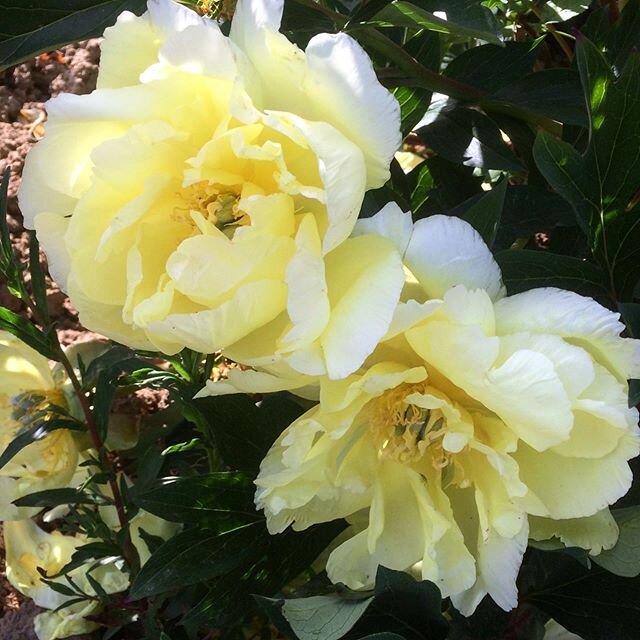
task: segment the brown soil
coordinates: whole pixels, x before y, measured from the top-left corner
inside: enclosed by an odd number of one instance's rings
[[[88,93],[95,88],[99,58],[99,40],[95,39],[80,44],[67,46],[57,52],[42,55],[32,61],[7,70],[0,77],[0,174],[9,166],[11,173],[8,206],[8,223],[15,249],[23,260],[28,257],[28,236],[23,226],[16,196],[26,153],[42,135],[46,126],[46,115],[45,100],[64,92],[80,94]],[[58,323],[61,340],[66,344],[76,341],[82,330],[78,323],[76,314],[57,285],[48,278],[47,283],[49,307],[52,319]],[[0,282],[0,304],[14,311],[27,314],[22,304],[8,293],[5,282]]]
[[[42,55],[30,62],[19,65],[0,74],[0,175],[8,166],[11,171],[8,207],[8,223],[15,250],[22,261],[26,262],[28,255],[28,235],[23,226],[16,196],[26,153],[41,136],[46,126],[46,110],[44,102],[59,93],[68,92],[79,94],[89,93],[95,88],[99,58],[99,39],[75,45],[70,45],[57,52]],[[39,610],[13,589],[4,576],[3,546],[0,541],[0,640],[37,640],[33,630],[33,618]],[[77,315],[57,285],[47,277],[47,289],[50,315],[57,323],[61,341],[65,344],[86,340],[90,335],[78,324]],[[4,281],[0,279],[0,305],[28,316],[23,304],[10,294]]]

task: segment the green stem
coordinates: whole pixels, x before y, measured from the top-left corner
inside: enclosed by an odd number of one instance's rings
[[[360,41],[386,56],[411,77],[411,86],[417,86],[462,100],[475,102],[486,96],[484,92],[470,85],[459,82],[429,69],[419,62],[399,45],[377,30],[367,26],[360,25],[348,29],[352,33],[357,33]]]
[[[207,354],[204,367],[203,378],[204,383],[206,384],[206,381],[210,379],[213,368],[217,357],[216,354]]]
[[[92,412],[81,384],[77,377],[73,366],[59,344],[58,346],[60,362],[66,371],[82,410],[89,435],[95,449],[100,453],[105,448]],[[110,463],[110,469],[106,469],[108,477],[108,482],[112,493],[119,524],[124,536],[123,554],[131,569],[137,566],[136,558],[137,554],[131,540],[124,502],[116,479],[116,475]]]

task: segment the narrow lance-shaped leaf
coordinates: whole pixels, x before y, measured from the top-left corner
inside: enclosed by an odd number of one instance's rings
[[[477,0],[423,0],[419,5],[401,0],[396,0],[385,7],[372,18],[371,23],[383,26],[398,26],[416,29],[427,29],[447,34],[464,37],[474,37],[497,43],[501,43],[500,25],[490,11]]]
[[[47,302],[47,296],[44,272],[40,263],[40,255],[39,244],[35,232],[29,233],[29,270],[31,277],[31,287],[33,298],[40,320],[48,326],[50,320]]]
[[[17,437],[13,439],[0,456],[0,469],[5,466],[8,462],[24,448],[30,444],[45,437],[50,433],[58,429],[68,429],[78,431],[84,430],[84,425],[74,420],[67,418],[53,419],[39,423],[21,432]]]
[[[19,3],[0,0],[0,13],[2,20],[0,27],[0,71],[43,52],[54,50],[63,45],[101,35],[105,28],[113,24],[120,13],[129,10],[139,14],[144,11],[146,4],[145,0],[66,0],[63,4],[57,0],[25,0]]]
[[[226,574],[239,566],[255,552],[255,546],[261,544],[262,523],[252,523],[221,533],[209,530],[188,529],[165,542],[151,557],[141,570],[131,588],[131,598],[135,600],[173,590]]]
[[[256,520],[258,516],[253,503],[254,485],[245,475],[231,472],[218,472],[190,477],[178,478],[164,478],[153,488],[135,497],[136,504],[146,510],[165,519],[178,522],[193,522],[210,519],[230,514],[252,520]]]

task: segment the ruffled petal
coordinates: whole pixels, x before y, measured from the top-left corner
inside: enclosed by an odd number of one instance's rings
[[[593,299],[581,296],[573,292],[552,288],[542,288],[531,290],[500,300],[495,307],[497,330],[500,335],[517,331],[526,331],[559,335],[571,342],[587,349],[599,363],[608,368],[621,380],[640,377],[640,341],[619,337],[626,327],[620,322],[620,316],[596,303]]]
[[[510,611],[518,605],[518,593],[516,581],[527,545],[528,535],[528,526],[525,519],[521,530],[516,536],[509,538],[501,537],[495,530],[491,530],[485,539],[479,534],[477,553],[477,563],[478,579],[472,588],[462,593],[453,595],[451,599],[455,607],[465,616],[470,616],[475,610],[483,598],[487,593],[504,611]]]
[[[208,379],[205,387],[198,392],[194,397],[199,398],[211,396],[229,395],[240,393],[260,394],[297,389],[310,384],[314,381],[306,376],[285,377],[261,371],[232,368],[228,371],[226,379],[215,382]]]
[[[522,443],[513,455],[520,469],[520,478],[539,501],[542,506],[537,508],[527,503],[527,508],[531,514],[558,519],[578,518],[591,516],[613,504],[629,490],[633,477],[627,461],[638,455],[640,438],[636,429],[633,433],[625,434],[614,451],[600,458],[582,458],[561,456],[551,450],[539,452]]]
[[[394,154],[401,145],[400,120],[400,108],[396,98],[380,84],[369,57],[356,41],[346,34],[320,34],[311,39],[306,50],[308,70],[305,86],[308,102],[321,119],[331,123],[356,143],[364,154],[367,167],[367,188],[381,187],[389,178],[389,167]]]
[[[330,319],[330,307],[320,240],[314,217],[309,214],[304,217],[300,224],[296,237],[296,252],[286,268],[286,279],[288,290],[288,299],[287,310],[293,326],[280,341],[280,352],[286,352],[308,346],[321,335]]]
[[[477,326],[466,326],[434,319],[435,315],[423,324],[407,331],[406,336],[411,347],[430,365],[434,367],[452,383],[499,416],[517,435],[537,450],[542,450],[568,439],[573,423],[571,401],[555,368],[553,357],[514,344],[502,343],[499,338],[487,335]],[[469,315],[474,316],[472,304],[479,304],[478,316],[483,315],[481,300],[472,291],[469,300]],[[439,313],[447,313],[447,300]]]
[[[592,555],[597,555],[603,550],[611,549],[617,542],[619,534],[619,528],[609,509],[605,509],[589,517],[560,520],[531,516],[529,520],[530,526],[530,538],[537,541],[547,540],[554,537],[559,539],[566,547],[578,547],[589,550]]]

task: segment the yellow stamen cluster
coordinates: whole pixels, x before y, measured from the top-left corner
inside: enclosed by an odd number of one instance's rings
[[[180,190],[179,196],[185,203],[185,207],[175,208],[174,213],[174,219],[193,225],[192,212],[200,213],[204,218],[231,238],[238,226],[247,225],[251,223],[249,216],[242,212],[239,207],[240,196],[233,190],[204,181],[200,181]]]
[[[11,411],[11,419],[19,425],[18,430],[28,429],[39,423],[45,422],[58,417],[67,413],[66,406],[66,402],[63,392],[58,389],[53,389],[49,390],[41,390],[27,391],[12,397],[10,401]]]
[[[422,408],[408,402],[407,397],[413,393],[425,391],[424,385],[404,384],[386,392],[380,397],[369,404],[369,428],[380,457],[384,459],[392,459],[401,463],[408,463],[418,461],[428,452],[433,466],[438,469],[444,468],[448,463],[448,457],[442,446],[442,438],[446,432],[446,421],[441,411]]]

